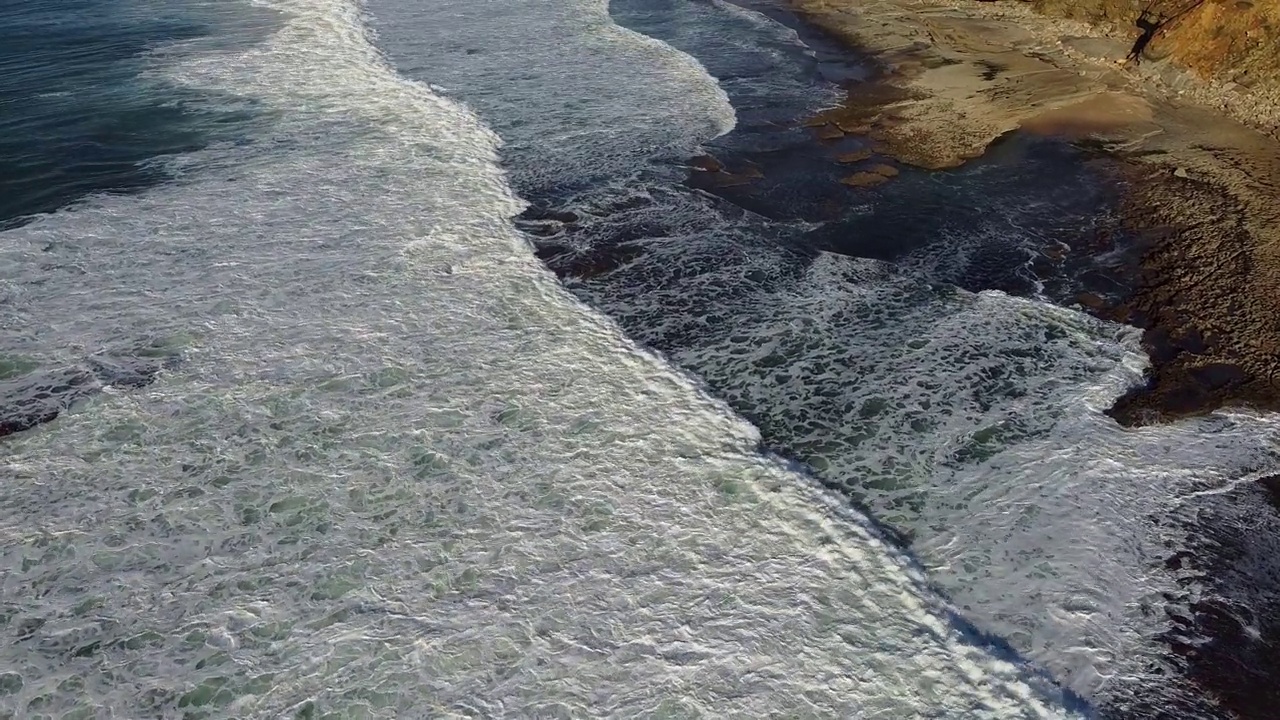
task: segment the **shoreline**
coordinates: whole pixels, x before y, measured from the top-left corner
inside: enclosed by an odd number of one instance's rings
[[[1081,311],[1143,329],[1143,348],[1151,360],[1146,384],[1120,397],[1107,413],[1124,427],[1164,422],[1230,408],[1280,412],[1280,313],[1271,308],[1280,302],[1280,142],[1277,133],[1239,123],[1216,99],[1214,85],[1179,76],[1189,89],[1175,94],[1166,82],[1147,82],[1156,68],[1122,69],[1117,64],[1129,46],[1079,23],[1042,17],[1017,4],[943,0],[787,0],[801,18],[876,63],[879,73],[862,85],[850,84],[844,102],[812,118],[815,143],[830,147],[852,136],[868,144],[867,162],[883,162],[883,157],[930,169],[954,168],[989,154],[1006,138],[1031,134],[1063,139],[1082,149],[1120,195],[1112,228],[1071,248],[1046,249],[1036,262],[1052,266],[1071,260],[1123,256],[1104,271],[1124,287],[1117,297],[1081,293],[1075,300]],[[1243,479],[1171,522],[1182,524],[1197,544],[1166,559],[1167,567],[1185,574],[1193,599],[1184,609],[1166,605],[1170,629],[1160,637],[1171,682],[1129,700],[1101,705],[1099,717],[1179,720],[1186,717],[1271,718],[1280,695],[1270,682],[1280,667],[1280,570],[1272,559],[1280,534],[1280,476]]]
[[[874,152],[929,171],[953,168],[982,156],[993,143],[1012,132],[1063,138],[1096,151],[1100,160],[1113,167],[1123,189],[1120,211],[1122,227],[1137,238],[1140,254],[1131,288],[1123,298],[1078,297],[1077,305],[1096,316],[1141,327],[1144,349],[1151,359],[1147,385],[1123,395],[1107,413],[1126,427],[1165,422],[1228,408],[1280,411],[1280,320],[1274,306],[1280,296],[1280,143],[1273,134],[1280,125],[1247,126],[1229,116],[1231,98],[1163,62],[1120,67],[1132,43],[1078,22],[1041,16],[1024,7],[960,0],[788,0],[803,18],[873,60],[879,72],[869,83],[851,85],[843,102],[809,121],[819,141],[829,142],[849,136],[867,137]],[[845,184],[857,187],[892,180],[855,165]],[[1258,118],[1280,117],[1280,107]]]

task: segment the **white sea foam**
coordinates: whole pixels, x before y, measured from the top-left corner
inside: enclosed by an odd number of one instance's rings
[[[716,10],[733,17],[742,19],[754,26],[763,34],[778,40],[806,49],[807,47],[800,37],[798,32],[770,18],[759,11],[725,0],[711,0],[711,4]]]
[[[525,189],[594,184],[609,178],[633,175],[655,156],[682,156],[690,145],[729,132],[736,123],[735,111],[723,89],[694,58],[662,42],[613,23],[605,0],[550,2],[543,0],[507,0],[499,4],[466,0],[434,0],[430,2],[381,2],[372,21],[381,45],[390,42],[405,49],[395,55],[400,75],[437,85],[447,96],[464,99],[504,135],[504,154],[518,187]]]
[[[1064,237],[1079,237],[1104,199],[1095,179],[1058,153],[1030,154],[1031,144],[1005,143],[987,161],[957,173],[899,178],[897,200],[872,200],[865,212],[886,216],[934,215],[902,241],[933,240],[920,248],[894,247],[892,220],[862,223],[896,259],[893,265],[829,255],[799,258],[796,227],[735,213],[673,186],[681,179],[636,178],[637,158],[649,162],[674,147],[691,156],[709,136],[703,119],[710,94],[690,95],[705,83],[687,63],[629,75],[637,57],[631,35],[598,35],[603,2],[513,2],[502,16],[467,0],[443,0],[436,4],[376,0],[382,41],[405,72],[428,79],[440,73],[517,147],[503,151],[523,188],[562,187],[593,177],[573,207],[582,222],[554,241],[580,250],[593,274],[601,271],[592,254],[625,243],[617,270],[568,282],[640,340],[665,350],[765,427],[768,439],[814,464],[826,480],[844,485],[885,520],[910,534],[934,578],[979,626],[1008,640],[1079,691],[1098,697],[1125,691],[1113,678],[1166,682],[1160,671],[1165,596],[1192,600],[1195,580],[1163,566],[1166,559],[1188,545],[1187,528],[1174,525],[1180,498],[1274,463],[1275,421],[1240,414],[1130,432],[1120,429],[1100,412],[1140,378],[1145,365],[1136,330],[1096,321],[1078,312],[991,292],[975,294],[937,286],[981,277],[1010,280],[1010,268]],[[724,2],[619,2],[610,9],[624,21],[703,58],[749,126],[755,110],[790,124],[810,99],[823,97],[815,68],[795,56],[791,32],[758,14]],[[792,140],[782,132],[746,132],[719,143],[757,149]],[[435,21],[441,5],[469,18],[462,32]],[[631,93],[617,93],[611,79],[626,75]],[[1017,198],[1002,208],[988,197]]]
[[[1078,692],[1101,699],[1116,691],[1112,678],[1156,677],[1167,599],[1195,600],[1195,576],[1163,567],[1166,558],[1190,545],[1186,525],[1175,525],[1184,497],[1228,484],[1246,472],[1277,465],[1280,425],[1275,418],[1233,413],[1174,425],[1125,430],[1101,413],[1117,396],[1140,379],[1146,364],[1135,329],[1098,321],[1076,311],[996,293],[931,288],[883,263],[823,254],[793,280],[778,277],[787,260],[761,248],[731,254],[739,239],[720,245],[704,240],[698,253],[688,251],[691,236],[673,235],[653,242],[646,260],[621,270],[634,278],[581,284],[629,328],[645,324],[632,318],[667,317],[650,339],[691,334],[699,339],[674,355],[767,429],[768,436],[862,500],[878,517],[909,534],[930,575],[977,626],[1001,636]],[[716,266],[701,276],[700,288],[676,299],[664,273]],[[713,308],[724,317],[671,312],[682,303]]]
[[[108,390],[50,425],[6,440],[0,467],[0,631],[0,711],[24,717],[100,711],[118,716],[299,717],[555,716],[1042,717],[1062,714],[1027,672],[964,641],[903,559],[803,478],[754,453],[756,432],[565,294],[507,222],[520,209],[495,163],[497,139],[467,110],[393,74],[370,44],[357,7],[341,0],[270,0],[286,21],[266,43],[231,54],[175,46],[163,55],[171,79],[250,99],[267,120],[248,146],[215,148],[181,160],[181,180],[134,198],[104,197],[0,235],[0,279],[6,287],[5,347],[45,363],[66,362],[105,346],[143,341],[183,352],[183,363],[145,390]]]

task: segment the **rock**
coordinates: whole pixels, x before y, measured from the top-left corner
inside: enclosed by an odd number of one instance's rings
[[[1041,250],[1043,255],[1056,263],[1060,263],[1065,260],[1067,254],[1070,248],[1064,244],[1060,243],[1045,246]]]
[[[893,166],[886,164],[877,164],[867,169],[867,172],[876,174],[886,178],[892,178],[898,176],[900,173],[899,169]]]
[[[518,229],[530,235],[540,238],[549,238],[562,234],[565,230],[565,226],[575,223],[580,219],[576,213],[569,211],[535,206],[531,206],[515,218],[514,223]]]
[[[1209,2],[1193,0],[1030,0],[1037,11],[1050,16],[1065,17],[1106,26],[1144,31],[1156,30],[1148,43],[1138,48],[1145,59],[1155,61],[1168,60],[1205,78],[1247,69],[1264,79],[1272,93],[1280,88],[1280,14],[1280,2],[1252,0],[1216,0]]]
[[[1174,176],[1180,178],[1185,179],[1189,178],[1189,174],[1186,169],[1182,167],[1178,167],[1173,171]]]
[[[1217,391],[1230,387],[1242,384],[1250,379],[1249,374],[1238,366],[1226,363],[1212,363],[1193,368],[1189,372],[1196,381],[1212,390]]]
[[[690,161],[690,167],[697,171],[710,172],[721,172],[724,168],[723,164],[712,155],[707,154],[694,157]]]
[[[1199,329],[1195,327],[1189,327],[1184,330],[1181,336],[1173,341],[1174,345],[1182,351],[1197,354],[1203,354],[1209,350],[1209,344]]]
[[[82,368],[70,368],[52,372],[36,371],[20,377],[0,382],[0,437],[24,431],[53,420],[76,401],[97,391],[99,387],[92,373]]]
[[[816,133],[818,138],[822,140],[836,140],[844,137],[844,133],[840,128],[833,124],[826,124],[817,128]]]
[[[843,132],[847,134],[864,135],[868,134],[872,132],[873,126],[869,124],[845,120],[837,122],[837,127]]]
[[[516,228],[527,234],[541,238],[547,238],[554,237],[560,234],[564,231],[564,226],[560,223],[553,221],[526,221],[516,220],[515,223]]]
[[[1124,62],[1133,44],[1117,38],[1070,36],[1061,39],[1061,44],[1066,47],[1088,57],[1095,58],[1119,64]]]
[[[1106,301],[1096,294],[1086,292],[1078,294],[1076,298],[1077,303],[1083,307],[1095,312],[1105,309],[1106,305]]]
[[[841,183],[851,187],[856,187],[863,188],[872,187],[886,182],[888,178],[880,174],[869,172],[858,172],[842,179]]]
[[[516,219],[526,221],[554,221],[562,223],[571,223],[575,222],[579,219],[578,215],[570,211],[539,207],[531,205],[522,212]]]
[[[841,154],[836,157],[836,161],[843,164],[849,164],[861,162],[872,157],[873,153],[870,149],[863,149]]]
[[[52,421],[79,401],[97,393],[107,386],[129,389],[141,388],[153,383],[161,370],[174,367],[179,359],[178,354],[153,347],[141,346],[124,352],[88,357],[82,365],[52,369],[39,368],[18,376],[0,381],[0,437],[24,431]]]

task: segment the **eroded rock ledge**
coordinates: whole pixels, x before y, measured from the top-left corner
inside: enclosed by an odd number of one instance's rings
[[[1132,41],[1135,54],[1150,61],[1168,60],[1178,67],[1186,68],[1211,85],[1196,92],[1202,99],[1218,94],[1225,105],[1237,105],[1244,121],[1255,122],[1275,132],[1280,123],[1275,111],[1280,104],[1280,3],[1275,0],[1022,0],[1044,15],[1080,20],[1120,38]]]
[[[1273,135],[1280,126],[1280,105],[1268,99],[1273,84],[1280,85],[1279,44],[1259,50],[1254,40],[1274,38],[1280,19],[1277,2],[1145,2],[1159,18],[1162,6],[1186,8],[1172,20],[1166,17],[1139,50],[1148,59],[1127,62],[1141,33],[1128,0],[985,2],[958,0],[791,0],[811,21],[870,54],[880,67],[878,82],[853,87],[843,103],[812,119],[818,137],[868,136],[877,152],[926,169],[951,168],[982,154],[993,140],[1013,130],[1071,138],[1104,150],[1117,167],[1127,191],[1122,210],[1126,224],[1143,239],[1142,269],[1132,296],[1119,303],[1082,303],[1090,312],[1145,328],[1144,344],[1153,361],[1149,386],[1122,398],[1111,411],[1119,422],[1132,425],[1169,420],[1231,406],[1280,410],[1280,144]],[[1105,24],[1101,26],[1036,14],[1031,6]],[[1223,57],[1242,63],[1235,69],[1217,68]],[[1235,45],[1220,39],[1225,32],[1239,33]],[[1180,69],[1162,58],[1174,57],[1191,70]]]

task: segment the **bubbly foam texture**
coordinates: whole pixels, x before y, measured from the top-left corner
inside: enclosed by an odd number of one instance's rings
[[[517,189],[526,194],[556,190],[570,191],[641,171],[653,156],[680,157],[689,149],[689,137],[704,141],[733,129],[736,115],[723,89],[694,58],[659,41],[613,23],[605,0],[548,3],[541,0],[511,0],[498,11],[492,5],[464,0],[439,0],[429,3],[378,2],[372,22],[382,45],[394,44],[405,51],[396,53],[397,69],[404,76],[431,83],[450,96],[464,99],[504,136],[503,154]]]
[[[656,13],[645,0],[618,0],[610,3],[610,11],[619,22],[651,36],[660,38],[674,47],[699,58],[730,99],[735,112],[749,124],[756,124],[768,116],[781,124],[792,120],[791,114],[800,106],[813,111],[838,99],[835,89],[814,85],[812,56],[795,31],[754,10],[724,1],[673,3]],[[676,99],[668,93],[667,105]]]
[[[262,4],[285,13],[282,27],[264,44],[231,54],[169,47],[163,66],[173,80],[246,98],[269,118],[249,145],[214,149],[181,160],[182,180],[136,198],[104,197],[0,235],[0,279],[7,291],[5,344],[44,364],[68,361],[100,347],[144,339],[184,358],[147,388],[102,392],[50,425],[6,441],[0,490],[0,689],[0,711],[23,717],[104,710],[126,718],[202,712],[208,717],[643,716],[1045,717],[1063,714],[1035,677],[965,641],[904,558],[805,479],[754,453],[757,433],[561,291],[507,220],[520,209],[495,162],[497,139],[466,109],[394,74],[370,44],[358,7],[337,0],[273,0]]]
[[[804,223],[773,222],[679,186],[684,173],[669,157],[673,147],[691,156],[711,137],[687,89],[701,84],[682,68],[628,77],[635,96],[610,93],[607,110],[591,103],[604,77],[628,75],[634,51],[615,45],[602,56],[566,14],[597,15],[574,4],[517,3],[502,17],[475,10],[460,34],[418,4],[374,0],[382,42],[403,72],[428,80],[438,72],[512,144],[502,151],[519,189],[554,205],[567,199],[546,188],[584,188],[566,204],[579,218],[567,231],[547,224],[546,252],[575,293],[619,321],[630,335],[689,368],[762,429],[771,447],[807,461],[828,484],[842,487],[911,539],[934,579],[978,626],[1007,639],[1076,690],[1103,699],[1171,683],[1163,668],[1166,594],[1176,604],[1195,600],[1195,578],[1164,568],[1165,559],[1188,547],[1188,524],[1173,520],[1185,495],[1217,487],[1255,467],[1274,465],[1275,421],[1235,414],[1168,427],[1123,431],[1099,412],[1140,378],[1145,365],[1136,330],[1096,321],[1077,312],[990,292],[973,294],[946,286],[1037,288],[1027,265],[1048,245],[1079,238],[1091,222],[1105,227],[1106,189],[1067,151],[1015,140],[1001,143],[989,156],[958,172],[924,177],[905,172],[884,195],[869,199],[862,222],[826,237],[895,261],[891,264],[807,252]],[[757,13],[724,3],[613,1],[609,9],[622,23],[698,56],[733,101],[742,129],[711,143],[711,148],[774,149],[809,138],[793,121],[830,93],[821,71],[857,75],[852,68],[815,67],[787,29]],[[808,187],[789,187],[768,167],[756,188],[781,208],[788,192],[803,204]],[[573,154],[557,148],[555,161],[530,163],[533,148],[568,131],[575,129]],[[1059,296],[1073,296],[1070,269],[1057,279]],[[670,117],[655,143],[653,117]],[[526,92],[520,78],[537,78]]]
[[[609,185],[661,175],[666,182],[679,183],[679,166],[704,143],[732,130],[738,117],[764,116],[783,121],[798,99],[816,108],[832,94],[809,83],[809,68],[795,63],[796,33],[754,13],[697,2],[666,3],[657,8],[647,2],[588,0],[560,3],[525,0],[505,3],[502,13],[470,0],[442,0],[426,3],[374,0],[370,8],[379,46],[388,52],[401,75],[441,86],[448,95],[464,101],[503,137],[502,158],[518,193],[540,204],[559,203]],[[709,68],[687,53],[699,49]]]
[[[808,50],[796,31],[768,17],[760,11],[724,0],[711,0],[710,4],[715,10],[737,18],[744,19],[765,35]]]
[[[1100,412],[1140,378],[1147,359],[1140,352],[1138,330],[1099,321],[1074,311],[989,291],[976,294],[923,282],[913,272],[882,262],[830,255],[800,256],[770,241],[757,220],[712,225],[697,211],[656,203],[628,212],[683,218],[687,226],[646,242],[646,254],[607,275],[573,281],[572,288],[616,317],[634,337],[663,349],[761,427],[772,446],[807,461],[820,476],[866,504],[876,517],[908,535],[931,577],[980,628],[998,634],[1078,692],[1105,699],[1117,680],[1152,673],[1161,663],[1156,637],[1166,629],[1165,597],[1194,601],[1194,578],[1163,568],[1164,559],[1188,545],[1187,525],[1172,522],[1183,497],[1206,488],[1222,487],[1248,470],[1277,464],[1276,420],[1239,414],[1138,430],[1124,430]]]

